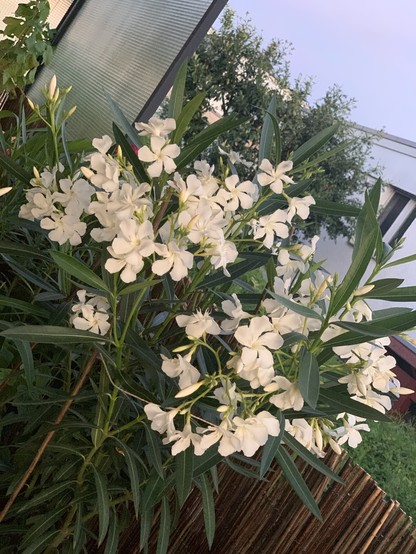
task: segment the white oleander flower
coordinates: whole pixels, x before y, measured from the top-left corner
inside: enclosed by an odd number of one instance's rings
[[[216,335],[220,334],[221,330],[217,323],[215,321],[210,315],[207,309],[203,314],[201,310],[198,310],[191,315],[180,315],[176,316],[176,321],[179,327],[185,327],[185,331],[188,336],[196,338],[201,338],[205,334],[209,334]]]
[[[92,144],[95,149],[99,152],[104,155],[108,152],[113,143],[112,139],[107,135],[103,135],[101,138],[97,138],[93,139]]]
[[[81,309],[80,313],[72,319],[72,323],[75,328],[81,330],[89,331],[93,333],[104,335],[107,333],[110,328],[110,324],[108,321],[109,315],[100,311],[96,311],[92,305],[85,304]]]
[[[74,247],[82,243],[82,237],[86,231],[86,223],[80,221],[79,218],[70,214],[62,215],[64,214],[53,213],[49,218],[45,218],[40,221],[41,228],[51,231],[47,234],[51,240],[58,242],[58,244],[62,245],[68,242]]]
[[[136,275],[140,272],[144,264],[143,258],[150,256],[154,251],[154,237],[152,225],[149,220],[140,224],[135,220],[131,219],[120,222],[120,230],[117,236],[112,243],[107,249],[112,257],[107,260],[105,266],[106,270],[110,273],[117,273],[121,271],[120,278],[126,283],[132,282],[136,279]]]
[[[272,249],[275,239],[276,238],[287,238],[289,235],[289,229],[286,224],[287,218],[287,213],[279,209],[272,214],[260,217],[260,219],[254,223],[254,239],[263,239],[263,243],[266,248]]]
[[[210,256],[210,261],[216,270],[217,269],[222,268],[224,273],[227,277],[231,277],[227,269],[227,265],[235,261],[238,256],[238,251],[234,243],[225,239],[222,229],[217,229],[214,234],[213,232],[208,239],[209,244],[205,249],[205,255]]]
[[[291,422],[288,420],[285,421],[285,430],[306,448],[309,450],[313,450],[313,430],[310,424],[306,420],[301,418],[291,420]]]
[[[217,195],[217,200],[224,208],[227,211],[236,212],[240,205],[243,209],[247,209],[251,208],[254,202],[257,191],[256,186],[250,181],[245,181],[240,183],[237,175],[233,175],[226,178],[224,184],[225,188],[220,189]]]
[[[263,187],[268,186],[277,194],[281,194],[283,190],[284,184],[292,184],[293,180],[285,174],[293,168],[293,161],[282,161],[275,169],[269,160],[263,159],[259,167],[260,172],[257,176],[258,183]]]
[[[365,396],[367,395],[367,387],[371,384],[372,380],[371,376],[365,371],[357,371],[345,376],[338,379],[338,382],[345,384],[347,384],[347,388],[350,395]]]
[[[234,435],[239,441],[244,455],[249,457],[253,456],[260,446],[262,446],[267,442],[269,434],[269,427],[274,437],[279,434],[279,425],[276,419],[277,426],[272,424],[272,416],[269,414],[264,417],[259,417],[257,416],[244,419],[237,416],[233,418],[232,422],[235,427]]]
[[[59,187],[61,192],[54,192],[52,196],[54,202],[59,202],[65,209],[65,214],[70,214],[76,217],[80,217],[84,211],[86,211],[90,204],[92,195],[95,193],[95,189],[84,179],[78,179],[74,182],[70,179],[61,179],[59,182]]]
[[[148,123],[139,122],[135,123],[135,128],[140,131],[139,135],[143,136],[158,137],[165,137],[169,134],[176,129],[176,121],[172,118],[168,118],[164,120],[154,116],[149,119]]]
[[[151,428],[156,431],[162,434],[166,432],[168,437],[172,436],[176,431],[174,425],[174,419],[179,412],[179,409],[172,409],[167,412],[163,411],[160,406],[154,403],[149,403],[144,406],[144,410],[148,419],[151,421]]]
[[[215,167],[214,165],[210,166],[207,161],[203,160],[194,162],[194,167],[197,177],[201,183],[203,190],[205,196],[213,196],[219,188],[216,180],[213,174]]]
[[[338,444],[341,445],[347,442],[350,447],[355,448],[362,442],[360,431],[371,431],[368,425],[364,423],[359,423],[365,421],[365,419],[349,414],[344,414],[338,417],[338,419],[342,417],[343,426],[339,427],[334,430],[338,437],[337,440]]]
[[[191,357],[190,353],[184,356],[178,355],[175,359],[168,358],[162,354],[161,356],[163,360],[162,365],[162,371],[171,378],[179,377],[179,388],[184,389],[198,382],[201,375],[199,371],[190,363]]]
[[[240,301],[235,293],[232,294],[232,300],[226,300],[221,303],[223,312],[232,318],[221,321],[221,327],[224,333],[231,333],[237,329],[241,320],[246,318],[250,318],[252,316],[248,313],[242,310],[242,306]]]
[[[303,221],[309,217],[310,210],[310,206],[316,203],[313,197],[311,195],[302,198],[296,197],[290,198],[288,202],[289,203],[289,207],[287,211],[287,220],[290,224],[296,213]]]
[[[256,364],[262,368],[269,368],[273,366],[273,356],[270,350],[278,350],[283,344],[283,340],[281,336],[274,331],[268,316],[252,317],[248,326],[240,326],[235,333],[235,338],[243,347],[241,355],[241,360],[244,365]]]
[[[154,178],[160,176],[163,170],[164,171],[169,174],[174,172],[176,168],[176,165],[173,159],[179,156],[180,152],[179,146],[175,144],[168,144],[165,139],[160,136],[152,136],[150,140],[151,144],[151,148],[145,146],[139,149],[138,156],[140,160],[152,164],[147,167],[147,171],[150,177]]]
[[[188,271],[193,267],[193,261],[194,257],[191,252],[187,251],[185,247],[180,245],[174,241],[170,241],[167,245],[163,244],[155,244],[155,252],[165,259],[153,261],[152,270],[156,275],[163,275],[169,272],[174,281],[179,281],[188,275]]]
[[[298,411],[302,409],[304,404],[304,400],[297,383],[293,383],[283,376],[277,376],[272,379],[273,382],[265,387],[265,392],[272,392],[282,390],[284,391],[270,397],[269,402],[282,410],[291,409]]]

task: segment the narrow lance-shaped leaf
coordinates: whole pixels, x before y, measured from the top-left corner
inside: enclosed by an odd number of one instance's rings
[[[274,127],[271,115],[276,115],[276,111],[277,101],[275,93],[272,97],[269,105],[266,112],[261,133],[259,149],[259,165],[263,159],[269,159],[270,161],[272,151],[273,137],[274,131]],[[276,163],[278,163],[278,159],[276,159]]]
[[[104,291],[111,293],[103,280],[99,277],[85,264],[72,256],[59,252],[51,251],[51,256],[56,264],[67,273],[84,283],[92,287]]]
[[[180,506],[182,506],[187,498],[190,492],[192,484],[194,455],[192,448],[187,448],[182,452],[175,456],[175,478],[176,490]]]
[[[182,111],[184,99],[185,88],[187,71],[188,62],[186,59],[181,65],[178,71],[173,84],[170,96],[168,108],[168,117],[177,120]]]
[[[306,461],[310,465],[316,469],[321,473],[325,475],[336,482],[343,483],[342,479],[335,473],[323,462],[312,453],[293,437],[285,431],[284,434],[284,441],[292,450]]]
[[[320,385],[320,375],[318,363],[314,355],[306,349],[303,348],[300,359],[298,382],[300,392],[305,400],[312,408],[316,408],[319,395]]]
[[[292,459],[283,447],[281,447],[276,454],[276,460],[281,467],[284,474],[295,492],[299,497],[307,508],[322,522],[322,518],[318,506],[296,465]]]
[[[329,389],[321,389],[320,396],[320,401],[328,405],[332,408],[334,413],[339,413],[346,412],[356,416],[376,421],[390,421],[389,417],[379,411],[372,408],[361,402],[352,399],[346,391],[344,395]]]
[[[118,550],[119,536],[120,531],[117,514],[116,510],[112,509],[110,513],[110,518],[108,534],[104,554],[117,554]]]
[[[144,425],[146,435],[148,444],[148,448],[147,452],[149,461],[153,466],[159,476],[163,479],[164,477],[164,471],[162,463],[161,452],[161,446],[160,442],[153,431],[148,425]]]
[[[281,440],[284,432],[285,426],[285,420],[283,415],[279,410],[277,417],[279,421],[280,427],[280,431],[277,437],[269,436],[267,441],[263,448],[259,474],[260,478],[264,478],[280,446]]]
[[[122,132],[117,125],[113,122],[113,131],[115,140],[117,144],[121,147],[122,151],[128,162],[132,165],[134,173],[137,179],[141,182],[148,182],[149,178],[142,164],[135,153],[132,147],[127,140]]]
[[[136,461],[133,453],[129,447],[123,442],[117,438],[113,436],[113,440],[115,440],[123,450],[127,466],[130,479],[130,486],[133,499],[133,503],[136,517],[137,519],[138,515],[140,506],[140,479]]]
[[[247,121],[247,117],[241,118],[234,114],[232,114],[221,119],[210,125],[203,131],[194,137],[182,151],[180,155],[175,160],[178,170],[182,169],[195,159],[200,154],[222,134],[235,128]]]
[[[186,104],[177,118],[176,129],[172,136],[172,142],[179,144],[189,125],[193,117],[198,110],[205,98],[206,93],[200,93],[191,100]]]
[[[335,123],[319,132],[300,147],[295,151],[292,158],[294,166],[299,165],[303,161],[310,157],[318,151],[335,135],[339,128],[339,124]]]
[[[213,495],[213,491],[208,478],[207,475],[203,474],[199,478],[200,487],[202,495],[205,530],[209,548],[212,546],[215,534],[215,507]]]
[[[100,545],[104,540],[107,534],[109,523],[109,498],[107,484],[107,480],[105,476],[97,469],[92,465],[96,487],[97,501],[98,516],[99,522],[98,545]]]
[[[120,126],[120,129],[127,135],[129,139],[135,146],[140,147],[142,143],[141,139],[137,132],[134,129],[132,125],[124,114],[117,102],[104,90],[104,94],[116,119]]]
[[[164,497],[162,500],[161,507],[160,524],[158,536],[157,547],[156,554],[166,554],[168,550],[169,542],[171,521],[171,517],[168,498]]]
[[[335,314],[348,300],[353,291],[357,288],[368,266],[373,254],[376,244],[379,229],[374,210],[367,194],[366,200],[357,222],[357,232],[355,241],[353,259],[350,267],[341,284],[335,293],[330,306],[331,314]]]
[[[0,333],[0,336],[14,340],[36,342],[34,343],[53,344],[88,343],[109,342],[109,338],[86,331],[70,328],[46,325],[41,326],[29,325],[11,328]]]

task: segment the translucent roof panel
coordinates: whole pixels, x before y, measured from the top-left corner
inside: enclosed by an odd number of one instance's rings
[[[105,95],[110,95],[119,105],[128,119],[133,122],[146,106],[148,117],[163,97],[182,58],[191,54],[225,4],[227,0],[117,0],[85,0],[80,6],[73,20],[59,41],[51,64],[40,72],[35,83],[29,90],[29,96],[36,102],[41,101],[41,90],[44,83],[49,81],[53,74],[57,74],[59,87],[73,86],[67,105],[77,105],[77,110],[68,129],[68,134],[71,138],[100,136],[105,133],[111,133],[112,113]]]

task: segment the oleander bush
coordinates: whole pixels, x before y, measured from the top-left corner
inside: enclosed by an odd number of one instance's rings
[[[279,126],[272,103],[265,115],[258,162],[250,178],[240,182],[237,166],[224,159],[216,168],[204,161],[203,152],[222,134],[239,126],[241,119],[230,114],[184,142],[183,137],[202,98],[197,98],[183,105],[181,75],[172,92],[169,117],[136,124],[89,142],[66,142],[64,125],[75,109],[66,106],[70,90],[59,91],[55,77],[44,90],[45,104],[31,104],[33,113],[27,120],[17,115],[16,126],[1,135],[0,165],[3,171],[1,195],[0,388],[1,413],[0,488],[4,502],[0,515],[2,540],[0,552],[84,552],[87,544],[105,544],[106,553],[117,552],[118,536],[133,516],[141,521],[140,547],[145,550],[155,513],[160,512],[159,553],[167,552],[170,530],[193,486],[201,491],[208,544],[212,544],[215,531],[215,494],[218,465],[225,464],[257,479],[265,479],[273,459],[278,461],[295,492],[318,518],[319,509],[292,459],[295,454],[333,479],[339,479],[321,460],[327,447],[339,452],[342,444],[357,446],[368,426],[364,419],[384,421],[394,395],[410,392],[401,387],[392,370],[396,361],[385,353],[389,338],[416,325],[416,312],[406,307],[371,311],[368,298],[390,298],[407,302],[414,292],[399,279],[378,277],[384,268],[416,259],[391,260],[395,251],[383,244],[376,218],[381,183],[366,194],[363,210],[327,202],[321,205],[308,193],[309,177],[331,153],[320,151],[337,130],[334,124],[295,149],[289,160],[282,159]],[[344,278],[328,274],[314,256],[318,236],[303,244],[296,239],[296,226],[313,212],[358,216],[351,266]]]

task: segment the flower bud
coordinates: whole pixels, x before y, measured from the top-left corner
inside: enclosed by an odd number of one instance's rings
[[[12,190],[12,187],[3,187],[1,188],[0,189],[0,196],[2,196],[6,194]]]
[[[96,174],[90,169],[86,167],[81,167],[81,171],[85,178],[86,177],[88,179],[92,179],[90,178]]]
[[[375,285],[371,284],[367,284],[369,285],[364,285],[364,286],[355,290],[352,294],[353,297],[358,296],[363,296],[369,292],[374,289]]]
[[[175,398],[182,398],[188,396],[192,394],[201,387],[204,383],[204,381],[201,381],[191,385],[180,391],[175,395]]]
[[[54,99],[55,89],[56,91],[57,80],[56,75],[52,75],[54,76],[52,77],[49,85],[49,97],[52,101]]]

